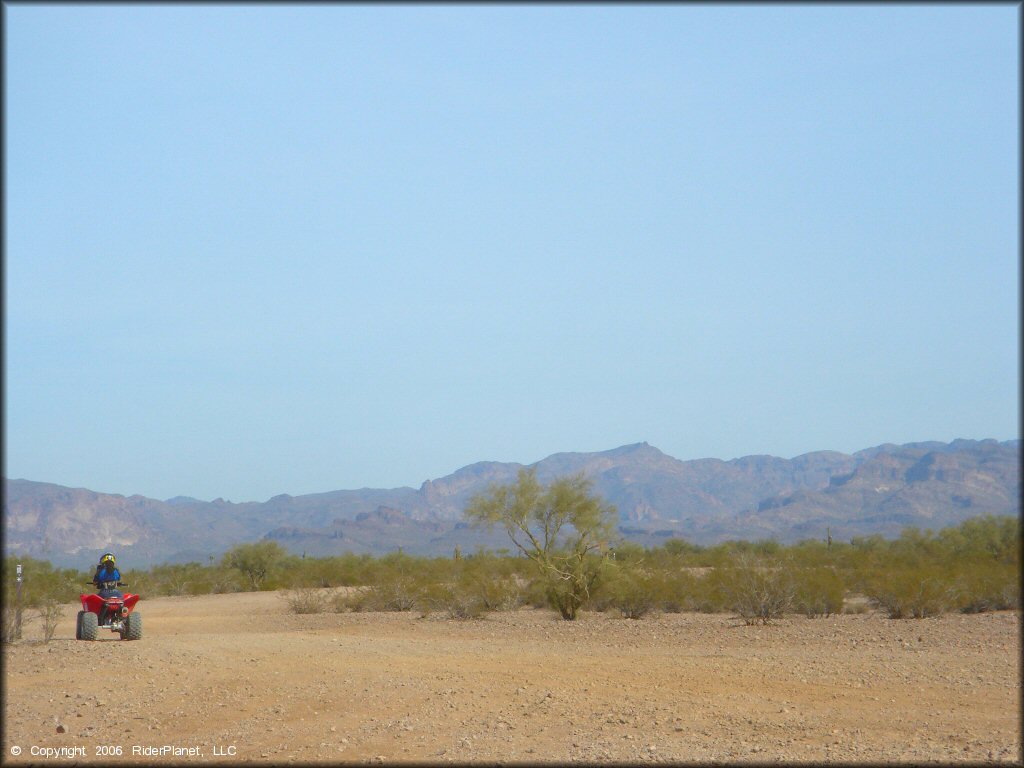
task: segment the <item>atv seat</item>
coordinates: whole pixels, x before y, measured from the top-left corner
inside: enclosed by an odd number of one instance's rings
[[[116,589],[118,582],[110,581],[97,584],[99,588],[97,594],[102,598],[118,598],[123,599],[123,594],[120,590]]]

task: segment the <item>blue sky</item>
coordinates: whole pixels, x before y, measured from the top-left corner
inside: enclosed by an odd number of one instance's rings
[[[886,442],[1019,437],[1019,8],[1012,5],[540,5],[105,6],[6,5],[5,475],[108,492],[243,501],[345,488],[413,486],[479,460],[532,462],[559,451],[595,451],[644,440],[681,459],[860,449]]]

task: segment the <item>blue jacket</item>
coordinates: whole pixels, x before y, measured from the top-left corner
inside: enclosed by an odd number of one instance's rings
[[[104,566],[98,566],[96,573],[93,579],[94,583],[99,584],[103,582],[118,582],[121,578],[119,571],[116,567]]]

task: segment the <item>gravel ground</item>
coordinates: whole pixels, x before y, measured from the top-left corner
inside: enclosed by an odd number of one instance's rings
[[[135,761],[150,764],[221,763],[564,762],[828,763],[1022,762],[1020,730],[1020,613],[1013,612],[894,621],[873,613],[820,619],[791,616],[774,625],[747,627],[725,615],[667,614],[631,621],[610,614],[584,613],[577,622],[563,622],[552,612],[525,609],[465,622],[409,613],[291,615],[276,592],[152,599],[139,604],[146,635],[135,643],[103,630],[95,643],[74,641],[74,606],[69,606],[53,641],[43,645],[39,627],[27,625],[24,641],[4,649],[4,763],[54,762],[38,751],[84,748],[79,764]],[[145,753],[164,746],[196,750],[196,755]]]

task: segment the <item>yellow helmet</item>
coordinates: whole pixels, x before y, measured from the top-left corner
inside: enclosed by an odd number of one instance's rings
[[[100,559],[100,565],[104,565],[109,563],[111,566],[115,565],[115,556],[111,553],[105,553]]]

